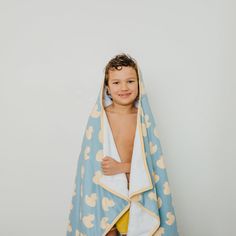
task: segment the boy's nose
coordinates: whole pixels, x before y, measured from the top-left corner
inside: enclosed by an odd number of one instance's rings
[[[125,83],[126,84],[122,84],[121,89],[123,90],[127,90],[128,88],[127,84]]]

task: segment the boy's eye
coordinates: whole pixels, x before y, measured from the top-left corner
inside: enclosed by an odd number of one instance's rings
[[[129,80],[128,83],[132,83],[136,81],[133,80]],[[112,84],[119,84],[118,80],[117,82],[113,82]]]

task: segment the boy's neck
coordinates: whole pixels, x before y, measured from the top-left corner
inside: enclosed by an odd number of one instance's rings
[[[136,108],[135,108],[134,104],[125,105],[121,105],[113,102],[110,106],[110,109],[108,109],[112,112],[122,114],[129,114],[134,113],[136,112]]]

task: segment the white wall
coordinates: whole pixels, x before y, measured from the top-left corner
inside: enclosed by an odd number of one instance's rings
[[[89,113],[97,97],[103,75],[103,70],[108,60],[116,54],[122,52],[128,53],[139,62],[146,87],[159,130],[175,207],[180,236],[211,236],[234,235],[236,189],[233,180],[236,176],[234,172],[236,150],[234,145],[236,128],[235,123],[236,114],[235,79],[235,18],[234,14],[235,2],[226,0],[136,1],[132,0],[68,1],[48,0],[32,1],[0,0],[0,120],[0,162],[0,223],[0,236],[65,236],[77,160],[79,154],[82,137]]]

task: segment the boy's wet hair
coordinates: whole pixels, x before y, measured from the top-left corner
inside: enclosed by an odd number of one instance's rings
[[[112,58],[107,64],[105,68],[105,85],[108,85],[108,81],[109,77],[108,72],[109,74],[109,70],[121,70],[123,66],[130,67],[134,68],[136,72],[137,76],[137,80],[138,78],[138,71],[137,64],[134,58],[133,59],[130,55],[123,53],[121,53]]]

